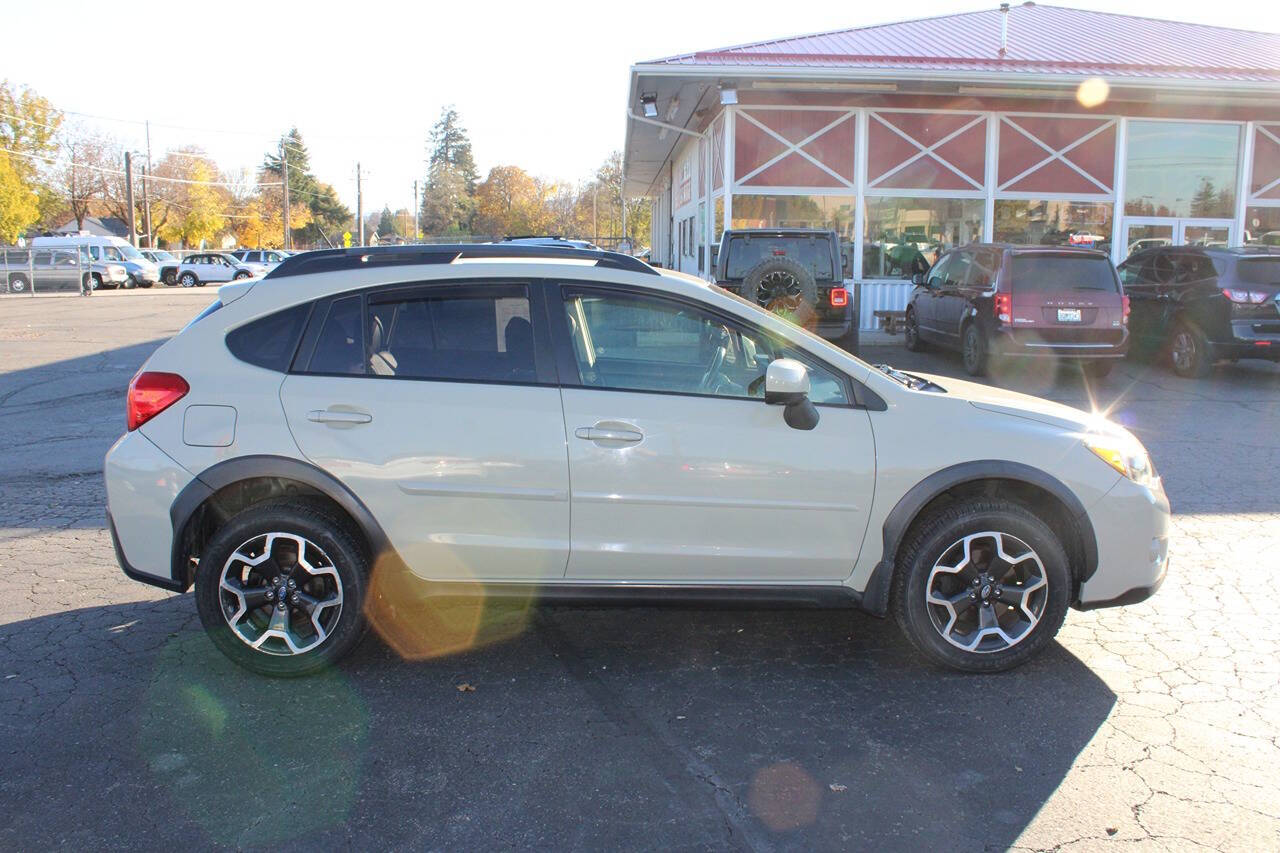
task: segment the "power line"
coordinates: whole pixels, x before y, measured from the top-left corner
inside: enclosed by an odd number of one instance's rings
[[[105,174],[126,175],[126,172],[72,161],[65,162],[50,158],[18,151],[7,148],[0,148],[1,150],[13,155],[42,161],[54,165],[69,166],[74,169],[86,169]],[[236,188],[246,186],[240,183],[217,181],[206,181],[172,178],[149,174],[146,179],[175,183]],[[268,183],[260,183],[251,185],[261,188],[282,186],[278,181]]]

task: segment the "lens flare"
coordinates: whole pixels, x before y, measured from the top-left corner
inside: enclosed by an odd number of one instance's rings
[[[1086,108],[1093,108],[1105,103],[1109,96],[1110,86],[1106,81],[1098,77],[1094,77],[1085,80],[1079,85],[1076,95],[1078,102]]]

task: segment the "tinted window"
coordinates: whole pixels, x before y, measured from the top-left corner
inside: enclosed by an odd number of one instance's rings
[[[975,254],[970,268],[966,286],[977,288],[987,288],[991,286],[996,276],[1001,258],[999,253],[984,251]]]
[[[800,359],[810,368],[811,400],[815,403],[848,404],[845,381],[794,349],[759,330],[745,331],[709,313],[678,302],[652,297],[584,293],[567,296],[564,305],[581,383],[586,387],[655,392],[699,394],[741,398],[763,398],[763,377],[771,360],[784,357]]]
[[[944,274],[942,286],[946,288],[956,288],[965,284],[973,263],[973,254],[969,252],[959,252],[954,255]]]
[[[1237,276],[1241,282],[1251,284],[1267,284],[1280,285],[1280,256],[1270,258],[1242,259],[1237,265]]]
[[[315,373],[360,375],[365,372],[365,351],[364,346],[361,297],[353,296],[337,300],[330,305],[316,341],[315,349],[308,366],[308,372]]]
[[[927,281],[927,285],[931,288],[941,288],[944,284],[949,269],[955,262],[956,255],[952,254],[946,256],[929,271]]]
[[[226,339],[228,348],[237,358],[260,367],[283,372],[287,370],[295,352],[310,305],[304,304],[286,309],[256,320],[229,332]]]
[[[806,237],[802,236],[776,237],[766,235],[732,236],[729,242],[726,272],[729,279],[743,278],[754,267],[763,261],[776,257],[786,257],[801,263],[818,279],[829,280],[833,277],[830,239],[823,236]]]
[[[368,321],[369,367],[377,375],[427,379],[521,382],[536,382],[533,335],[527,290],[524,285],[491,285],[480,288],[436,288],[406,296],[371,298]]]
[[[1014,291],[1054,292],[1080,290],[1095,290],[1116,292],[1117,288],[1110,261],[1101,257],[1074,255],[1038,254],[1014,254],[1012,261],[1012,287]]]

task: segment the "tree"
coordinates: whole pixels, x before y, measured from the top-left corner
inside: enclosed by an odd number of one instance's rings
[[[451,106],[444,108],[430,135],[430,151],[421,212],[422,230],[429,235],[470,233],[478,177],[468,135],[462,126],[456,109]]]
[[[170,152],[157,165],[155,170],[157,178],[176,178],[183,182],[160,180],[155,181],[156,197],[153,201],[153,226],[159,238],[170,244],[193,247],[212,241],[223,233],[227,223],[223,213],[234,204],[227,188],[213,184],[221,179],[214,164],[199,148],[189,147],[180,152]]]
[[[597,169],[593,179],[579,190],[574,220],[579,234],[609,243],[625,237],[630,238],[636,248],[649,243],[651,210],[647,199],[629,199],[626,203],[626,234],[623,233],[622,210],[623,184],[622,157],[620,151],[613,151]]]
[[[311,172],[308,150],[297,127],[293,127],[281,137],[277,150],[266,153],[258,176],[263,183],[282,181],[284,161],[288,164],[290,198],[290,229],[294,240],[306,243],[320,242],[327,234],[332,240],[332,235],[351,221],[351,212],[341,201],[333,187],[319,182]]]
[[[14,243],[30,225],[39,219],[39,200],[36,194],[11,163],[12,158],[6,152],[0,152],[0,245]]]
[[[1218,193],[1212,181],[1207,177],[1203,177],[1199,187],[1190,202],[1191,217],[1212,217],[1217,215],[1217,203]]]
[[[384,205],[384,207],[380,214],[376,229],[379,239],[387,239],[399,236],[399,231],[394,215],[388,206]]]
[[[8,180],[18,182],[28,192],[36,194],[38,210],[36,221],[49,221],[63,213],[67,206],[53,179],[54,168],[48,162],[58,155],[58,134],[63,122],[62,114],[46,99],[28,88],[11,87],[7,80],[0,81],[0,147],[17,154],[8,156],[8,168],[12,175]],[[7,219],[14,212],[3,212]]]
[[[496,237],[545,233],[549,230],[553,217],[549,199],[553,196],[552,186],[532,176],[515,166],[499,166],[491,169],[485,181],[477,187],[475,195],[475,224],[478,232]]]

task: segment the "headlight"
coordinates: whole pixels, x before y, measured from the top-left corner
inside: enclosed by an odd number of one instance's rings
[[[1153,488],[1159,485],[1159,478],[1154,469],[1148,453],[1139,441],[1128,433],[1090,433],[1084,436],[1083,442],[1087,448],[1122,475],[1140,485]]]

